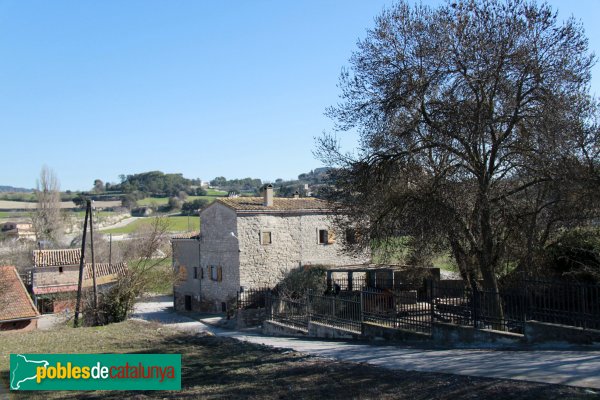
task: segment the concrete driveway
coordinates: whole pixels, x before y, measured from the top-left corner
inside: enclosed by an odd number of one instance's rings
[[[559,384],[600,389],[600,351],[570,350],[535,350],[527,351],[452,349],[437,349],[395,345],[377,345],[346,341],[315,340],[307,339],[264,336],[257,332],[244,332],[221,329],[173,312],[171,297],[160,297],[138,303],[133,317],[156,321],[192,332],[209,332],[216,335],[274,347],[290,349],[320,357],[353,362],[363,362],[391,369],[446,373],[453,374]]]

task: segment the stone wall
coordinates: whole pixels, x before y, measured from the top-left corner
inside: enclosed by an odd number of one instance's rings
[[[222,303],[230,304],[235,301],[240,285],[239,262],[239,247],[236,214],[232,209],[220,204],[213,204],[201,213],[202,229],[200,244],[200,263],[203,269],[204,277],[201,281],[199,290],[202,297],[202,303],[213,304],[213,311],[222,311]],[[215,272],[220,268],[220,281],[216,275],[211,275],[211,266],[216,267]]]
[[[292,269],[300,266],[321,264],[330,265],[344,265],[365,263],[370,261],[369,253],[357,258],[343,253],[342,248],[343,235],[339,233],[332,244],[319,244],[319,229],[331,230],[332,223],[326,215],[288,214],[283,215],[251,214],[238,215],[235,211],[222,204],[216,203],[201,211],[202,229],[199,245],[199,264],[196,263],[196,249],[189,248],[185,240],[177,240],[173,241],[174,267],[186,266],[186,277],[174,290],[181,295],[199,296],[204,308],[211,304],[213,311],[221,311],[223,302],[232,305],[241,286],[248,288],[273,287]],[[203,278],[193,282],[193,267],[198,265],[203,269]],[[271,232],[271,244],[261,244],[261,236],[263,232]],[[213,266],[221,271],[218,277],[211,270]]]
[[[195,279],[194,275],[194,268],[200,267],[200,244],[198,240],[194,239],[172,239],[173,266],[177,279],[174,285],[174,293],[178,294],[181,299],[180,306],[177,302],[173,303],[176,310],[184,311],[184,296],[187,295],[194,297],[200,296],[200,284],[201,272],[200,268]]]
[[[34,287],[77,285],[79,277],[79,266],[65,266],[61,267],[48,266],[44,267],[33,268],[33,283]]]
[[[277,215],[255,214],[253,215],[241,215],[238,219],[238,235],[240,242],[240,285],[248,288],[269,287],[275,286],[286,274],[290,270],[299,266],[320,264],[329,265],[344,265],[365,263],[371,261],[368,253],[361,257],[353,257],[342,252],[343,234],[337,234],[333,244],[319,244],[319,230],[325,229],[331,232],[332,223],[326,215]],[[261,244],[261,236],[263,232],[271,232],[271,244]]]

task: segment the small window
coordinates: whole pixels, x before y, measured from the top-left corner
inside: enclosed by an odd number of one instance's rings
[[[328,231],[326,230],[319,230],[318,233],[318,243],[321,244],[327,244],[328,242]]]
[[[345,237],[346,243],[351,244],[357,244],[358,242],[357,234],[355,229],[348,228],[350,229],[346,229],[345,233]]]
[[[267,245],[272,244],[272,233],[269,231],[261,231],[261,235],[260,236],[262,245]]]
[[[199,276],[198,267],[194,267],[194,271],[193,276],[194,279],[199,279]]]
[[[59,273],[63,273],[64,271],[62,266],[60,266],[59,269]]]
[[[210,266],[210,274],[211,280],[220,282],[221,280],[222,282],[222,267],[220,266]]]

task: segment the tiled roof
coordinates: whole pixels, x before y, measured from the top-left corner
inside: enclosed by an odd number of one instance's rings
[[[21,319],[34,318],[39,315],[15,267],[13,266],[0,266],[0,322]]]
[[[223,204],[238,212],[286,213],[308,212],[332,212],[331,204],[323,200],[314,198],[273,198],[273,206],[265,206],[263,197],[236,197],[232,198],[220,198],[215,201]]]
[[[59,249],[55,250],[33,250],[33,261],[34,267],[56,266],[79,265],[81,254],[81,249]]]
[[[96,278],[98,278],[113,275],[120,275],[124,274],[127,268],[127,264],[125,263],[112,264],[104,263],[95,263],[96,273]],[[84,280],[92,279],[92,264],[86,264],[84,270]]]

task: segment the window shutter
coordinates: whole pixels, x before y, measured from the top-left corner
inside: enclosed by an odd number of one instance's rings
[[[217,270],[217,281],[222,281],[222,268],[220,265]]]
[[[334,231],[330,230],[329,230],[327,234],[327,244],[331,244],[335,243],[335,235]]]

